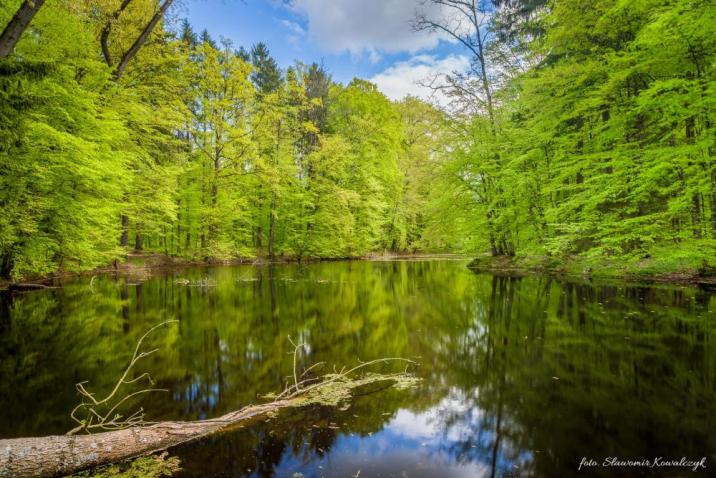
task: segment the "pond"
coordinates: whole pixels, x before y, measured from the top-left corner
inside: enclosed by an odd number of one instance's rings
[[[259,400],[258,395],[282,390],[293,367],[289,337],[307,344],[299,366],[322,362],[339,368],[382,357],[405,357],[420,362],[415,371],[423,380],[415,390],[382,390],[356,398],[348,409],[310,408],[283,413],[270,421],[175,449],[187,477],[337,477],[614,476],[618,470],[604,465],[578,469],[581,460],[669,458],[706,459],[707,476],[716,465],[716,294],[694,287],[561,282],[547,276],[514,277],[472,273],[463,260],[426,260],[418,261],[376,261],[194,268],[165,271],[142,277],[99,276],[68,281],[62,288],[0,297],[0,438],[63,433],[73,426],[68,413],[79,400],[73,384],[83,381],[92,392],[106,393],[121,374],[139,337],[153,325],[172,318],[179,321],[149,336],[146,344],[159,350],[139,363],[137,373],[150,372],[163,391],[144,396],[140,404],[150,420],[208,418]],[[692,474],[687,468],[619,468],[620,476],[668,476]]]

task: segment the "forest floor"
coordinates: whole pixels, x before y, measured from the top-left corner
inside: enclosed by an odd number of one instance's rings
[[[526,256],[522,257],[494,256],[483,254],[473,259],[468,266],[471,270],[514,275],[541,274],[550,274],[555,276],[576,279],[618,280],[641,283],[665,283],[716,287],[716,271],[712,268],[700,268],[678,263],[666,265],[656,264],[652,261],[628,262],[623,259],[603,259],[599,261],[589,261],[576,257],[565,259],[559,261],[545,256]]]

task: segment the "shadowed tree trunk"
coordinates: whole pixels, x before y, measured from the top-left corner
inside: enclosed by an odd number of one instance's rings
[[[269,227],[268,250],[269,256],[272,260],[275,256],[274,249],[276,221],[276,193],[272,186],[272,188],[269,209]],[[281,140],[281,120],[278,123],[277,129],[276,148],[275,153],[274,166],[278,169]]]
[[[137,232],[135,236],[135,245],[134,250],[137,252],[141,252],[143,249],[144,242],[144,238],[141,232]]]
[[[128,216],[123,214],[121,217],[121,224],[122,230],[120,240],[120,245],[123,247],[127,247],[129,242],[129,220]]]
[[[45,0],[25,0],[0,35],[0,59],[5,58],[12,52],[15,46],[35,15],[43,5]]]

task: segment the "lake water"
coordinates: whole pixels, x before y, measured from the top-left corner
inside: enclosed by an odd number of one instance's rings
[[[86,380],[89,391],[107,392],[122,372],[139,337],[153,325],[173,318],[180,322],[151,334],[146,344],[159,350],[138,364],[137,373],[151,372],[158,387],[170,390],[145,396],[141,403],[148,419],[202,419],[257,402],[257,395],[281,390],[293,367],[289,337],[307,344],[302,367],[321,361],[340,367],[382,357],[407,357],[420,363],[415,371],[423,380],[415,390],[383,390],[356,398],[347,410],[312,408],[285,412],[270,421],[178,448],[173,453],[181,458],[185,477],[294,477],[684,476],[693,474],[688,468],[596,467],[577,469],[583,457],[601,463],[608,457],[637,460],[656,458],[706,460],[705,476],[716,474],[716,295],[693,287],[608,285],[562,282],[546,276],[506,277],[472,273],[461,260],[427,260],[423,261],[349,262],[180,269],[144,277],[77,279],[53,290],[0,296],[0,437],[59,434],[73,427],[68,414],[79,399],[73,384]]]

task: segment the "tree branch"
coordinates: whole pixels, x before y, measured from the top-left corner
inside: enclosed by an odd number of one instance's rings
[[[132,45],[122,57],[114,72],[113,77],[115,81],[120,79],[124,72],[129,62],[134,58],[148,38],[154,28],[166,12],[173,2],[173,0],[164,0],[160,5],[159,9],[152,17],[149,22]]]
[[[119,8],[110,16],[103,29],[100,36],[100,42],[103,55],[108,66],[112,68],[113,64],[109,47],[109,38],[113,24],[117,21],[122,13],[133,0],[123,0]]]

